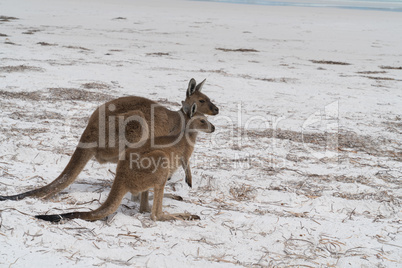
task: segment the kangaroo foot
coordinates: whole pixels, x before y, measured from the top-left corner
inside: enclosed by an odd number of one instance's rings
[[[182,220],[200,220],[200,218],[198,215],[194,215],[189,213],[179,213],[169,214],[165,213],[165,214],[160,215],[154,219],[153,217],[153,220],[163,221]]]
[[[198,220],[202,219],[197,215],[188,213],[176,213],[174,214],[169,214],[172,216],[177,219],[188,220]]]

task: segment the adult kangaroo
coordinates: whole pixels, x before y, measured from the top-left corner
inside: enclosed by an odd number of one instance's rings
[[[83,169],[89,160],[93,157],[100,163],[104,163],[108,162],[117,163],[121,152],[123,152],[125,147],[135,145],[140,141],[144,139],[144,128],[140,126],[144,118],[152,138],[160,136],[173,135],[179,133],[181,129],[180,125],[184,123],[183,114],[179,111],[172,111],[154,101],[145,98],[134,96],[129,96],[116,99],[99,106],[91,116],[87,125],[79,141],[78,145],[69,162],[61,174],[53,181],[49,184],[39,188],[20,194],[9,196],[0,196],[0,201],[9,200],[20,200],[27,197],[47,198],[59,192],[69,186],[76,178]],[[192,78],[189,83],[186,93],[185,105],[197,104],[199,112],[208,115],[215,115],[219,113],[219,110],[201,90],[205,82],[205,80],[197,85],[195,80]],[[188,166],[184,166],[186,174],[186,181],[190,188],[192,184],[191,177],[191,172]]]
[[[146,191],[152,187],[154,190],[154,199],[151,214],[151,218],[158,221],[173,220],[179,218],[186,220],[199,219],[198,215],[192,215],[188,213],[168,214],[162,212],[162,205],[164,189],[166,183],[168,179],[178,168],[182,162],[188,162],[194,149],[198,131],[202,131],[208,133],[214,132],[215,128],[206,118],[203,114],[196,112],[197,106],[195,103],[190,107],[184,103],[183,107],[181,111],[185,116],[186,124],[180,129],[180,133],[176,135],[157,137],[152,145],[152,140],[147,140],[145,144],[138,148],[127,148],[124,153],[125,157],[118,162],[115,179],[108,197],[104,203],[97,209],[89,212],[75,212],[62,214],[48,215],[37,215],[36,218],[53,222],[58,222],[63,219],[73,219],[77,218],[92,221],[104,218],[117,210],[124,196],[129,192],[136,194]]]

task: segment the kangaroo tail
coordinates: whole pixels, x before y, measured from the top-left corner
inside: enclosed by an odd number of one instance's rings
[[[93,152],[91,150],[82,148],[77,148],[71,158],[69,162],[63,171],[54,181],[47,185],[40,188],[23,193],[15,195],[9,196],[0,196],[0,201],[11,200],[15,200],[15,201],[23,199],[27,197],[33,197],[46,198],[51,196],[59,192],[69,186],[75,180],[78,175],[83,169],[87,163],[91,158],[93,156]]]
[[[123,185],[115,180],[111,190],[107,199],[99,208],[93,211],[87,212],[74,212],[62,214],[46,215],[36,215],[35,218],[47,221],[54,222],[58,222],[64,219],[81,219],[91,221],[99,220],[104,218],[117,210],[123,198],[128,191]]]
[[[52,215],[36,215],[35,218],[47,221],[54,222],[56,223],[57,222],[61,221],[63,219],[75,218],[74,215],[74,213],[67,213],[63,214],[59,214],[61,215],[56,214]]]

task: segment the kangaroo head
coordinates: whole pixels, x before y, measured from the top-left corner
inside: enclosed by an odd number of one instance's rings
[[[190,106],[194,103],[196,103],[198,112],[209,115],[217,115],[219,112],[219,108],[215,105],[213,104],[209,98],[209,97],[202,93],[201,94],[201,90],[206,79],[205,79],[200,83],[197,85],[195,80],[193,77],[189,82],[189,83],[186,95],[185,103]]]
[[[184,102],[182,102],[183,106],[183,111],[187,117],[187,129],[192,130],[201,131],[207,133],[211,133],[215,131],[215,126],[211,123],[208,120],[205,116],[205,115],[197,111],[197,105],[198,104],[194,103],[190,106],[188,105]]]

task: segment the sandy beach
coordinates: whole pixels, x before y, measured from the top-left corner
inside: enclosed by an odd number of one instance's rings
[[[401,12],[302,7],[284,7],[173,0],[166,1],[92,0],[84,1],[2,0],[0,8],[0,195],[12,195],[47,184],[59,175],[68,162],[93,111],[102,103],[122,96],[135,95],[150,98],[174,110],[179,110],[190,79],[206,80],[203,90],[221,110],[218,116],[208,118],[218,128],[214,134],[201,133],[192,158],[193,188],[186,186],[183,171],[176,172],[164,191],[183,197],[183,201],[164,198],[164,210],[171,213],[187,211],[201,216],[201,221],[152,222],[149,213],[139,214],[139,205],[127,195],[116,213],[101,221],[90,222],[74,220],[53,224],[35,219],[34,215],[94,209],[107,198],[117,165],[90,161],[75,183],[53,198],[46,200],[30,198],[19,201],[0,201],[0,267],[221,267],[400,267],[402,262],[401,207],[402,187],[402,38],[397,29],[402,29]]]

